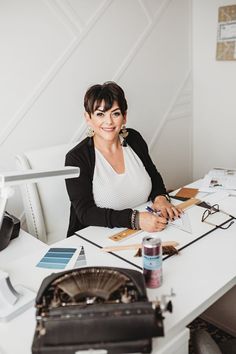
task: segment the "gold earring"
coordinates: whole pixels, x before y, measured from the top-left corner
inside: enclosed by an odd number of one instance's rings
[[[122,125],[120,135],[125,139],[128,135],[129,134],[127,130],[125,125]]]
[[[127,130],[125,125],[122,125],[120,133],[120,135],[123,139],[122,143],[120,144],[125,147],[127,146],[126,137],[128,136],[129,132]]]
[[[87,137],[92,138],[94,135],[94,130],[89,126],[88,125],[87,135],[86,133]]]

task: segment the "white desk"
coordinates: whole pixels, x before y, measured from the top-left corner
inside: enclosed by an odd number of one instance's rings
[[[29,234],[21,230],[20,234],[17,238],[13,239],[10,243],[9,246],[0,252],[0,269],[4,269],[10,262],[23,258],[29,254],[34,252],[40,249],[45,247],[45,244]]]
[[[165,337],[154,339],[154,343],[155,353],[175,354],[179,353],[182,354],[187,353],[188,337],[185,331],[185,327],[224,294],[236,284],[236,261],[235,252],[236,240],[235,236],[236,230],[236,222],[227,230],[217,229],[181,251],[180,254],[167,259],[163,263],[163,275],[164,281],[162,286],[158,289],[148,291],[149,298],[153,299],[157,296],[170,293],[172,287],[177,296],[172,299],[174,308],[173,314],[167,314],[164,322],[165,330]],[[197,206],[194,206],[186,211],[191,221],[192,231],[192,235],[178,229],[170,227],[158,234],[162,241],[173,240],[179,241],[182,246],[215,228],[200,221],[204,209]],[[101,247],[108,246],[114,246],[114,241],[109,240],[108,237],[119,230],[111,230],[106,228],[90,227],[76,233],[89,240],[96,243]],[[126,258],[141,268],[143,259],[134,257],[135,251],[133,250],[114,252],[120,256]],[[140,243],[144,233],[139,233],[126,241],[121,241],[120,245]],[[216,223],[219,224],[229,218],[222,215],[216,215]],[[176,344],[181,346],[181,351],[177,350]],[[227,252],[224,252],[224,245],[227,244]],[[171,346],[167,351],[166,347],[168,342]],[[173,337],[178,341],[173,345]],[[178,340],[176,339],[182,334],[182,338]]]
[[[148,290],[148,294],[151,299],[169,293],[172,286],[177,296],[172,299],[174,307],[173,314],[167,314],[164,321],[165,337],[154,339],[153,353],[162,354],[187,354],[188,338],[188,332],[185,328],[189,323],[232,287],[236,284],[236,278],[235,274],[236,264],[235,250],[236,242],[236,223],[227,230],[217,230],[183,250],[179,256],[174,256],[166,260],[163,265],[164,281],[161,288],[154,290]],[[21,231],[20,237],[12,242],[0,255],[0,268],[8,272],[14,285],[18,282],[37,292],[43,278],[51,272],[34,267],[49,247]],[[34,309],[32,308],[8,323],[0,325],[0,354],[27,354],[31,353],[31,347],[35,326],[35,318]],[[105,265],[129,268],[134,268],[129,264],[109,254],[104,254],[95,246],[77,237],[73,236],[54,245],[57,246],[76,247],[84,245],[88,265]],[[79,231],[82,236],[96,240],[104,240],[112,230],[92,227]],[[186,235],[181,235],[177,229],[172,228],[172,236],[187,237]],[[227,242],[227,252],[224,252],[223,245]],[[193,217],[193,228],[196,232],[195,225],[195,217]],[[135,238],[129,240],[130,243],[136,243]],[[199,214],[199,208],[195,212]]]
[[[55,271],[38,268],[35,266],[45,253],[52,245],[49,246],[36,239],[23,231],[21,231],[20,235],[17,239],[13,240],[7,248],[0,253],[0,269],[4,270],[8,272],[13,285],[21,284],[36,292],[37,292],[42,281],[46,276]],[[6,323],[0,323],[0,354],[30,354],[32,342],[36,324],[34,307],[32,307],[14,319]],[[97,252],[97,248],[83,241],[76,236],[73,236],[53,245],[57,247],[75,247],[84,246],[85,253],[86,257],[87,265],[114,266],[114,267],[131,268],[123,261],[109,254],[104,254]]]

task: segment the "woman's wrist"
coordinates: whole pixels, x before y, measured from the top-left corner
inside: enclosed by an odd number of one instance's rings
[[[160,201],[160,199],[164,199],[164,197],[166,201],[167,200],[170,204],[171,202],[170,196],[166,193],[164,194],[157,195],[154,201],[155,202],[157,202],[159,198]],[[160,198],[161,197],[163,198]]]
[[[138,230],[140,229],[139,218],[139,211],[137,210],[133,210],[132,214],[131,215],[131,228],[134,230]]]

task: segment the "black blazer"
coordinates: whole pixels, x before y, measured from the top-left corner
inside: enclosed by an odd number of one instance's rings
[[[131,228],[131,219],[132,209],[115,210],[113,209],[97,207],[94,200],[93,195],[92,185],[95,163],[95,153],[93,139],[87,137],[66,154],[65,166],[75,166],[80,168],[80,177],[66,180],[66,185],[69,196],[71,202],[69,226],[67,236],[71,236],[76,231],[88,226],[100,226],[112,228],[115,227],[120,227]],[[149,154],[147,144],[139,133],[133,129],[127,129],[129,133],[126,139],[127,143],[135,152],[138,155],[142,162],[151,179],[152,185],[152,189],[148,199],[153,201],[157,195],[165,194],[166,190],[161,176],[152,161]]]

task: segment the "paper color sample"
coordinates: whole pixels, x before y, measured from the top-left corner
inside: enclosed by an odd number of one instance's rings
[[[64,269],[74,254],[76,250],[76,248],[50,248],[48,251],[40,261],[37,265],[37,267],[43,268],[54,269]]]
[[[78,268],[81,267],[86,266],[87,263],[86,260],[84,249],[84,247],[82,246],[79,254],[77,258],[75,263],[74,268]]]

